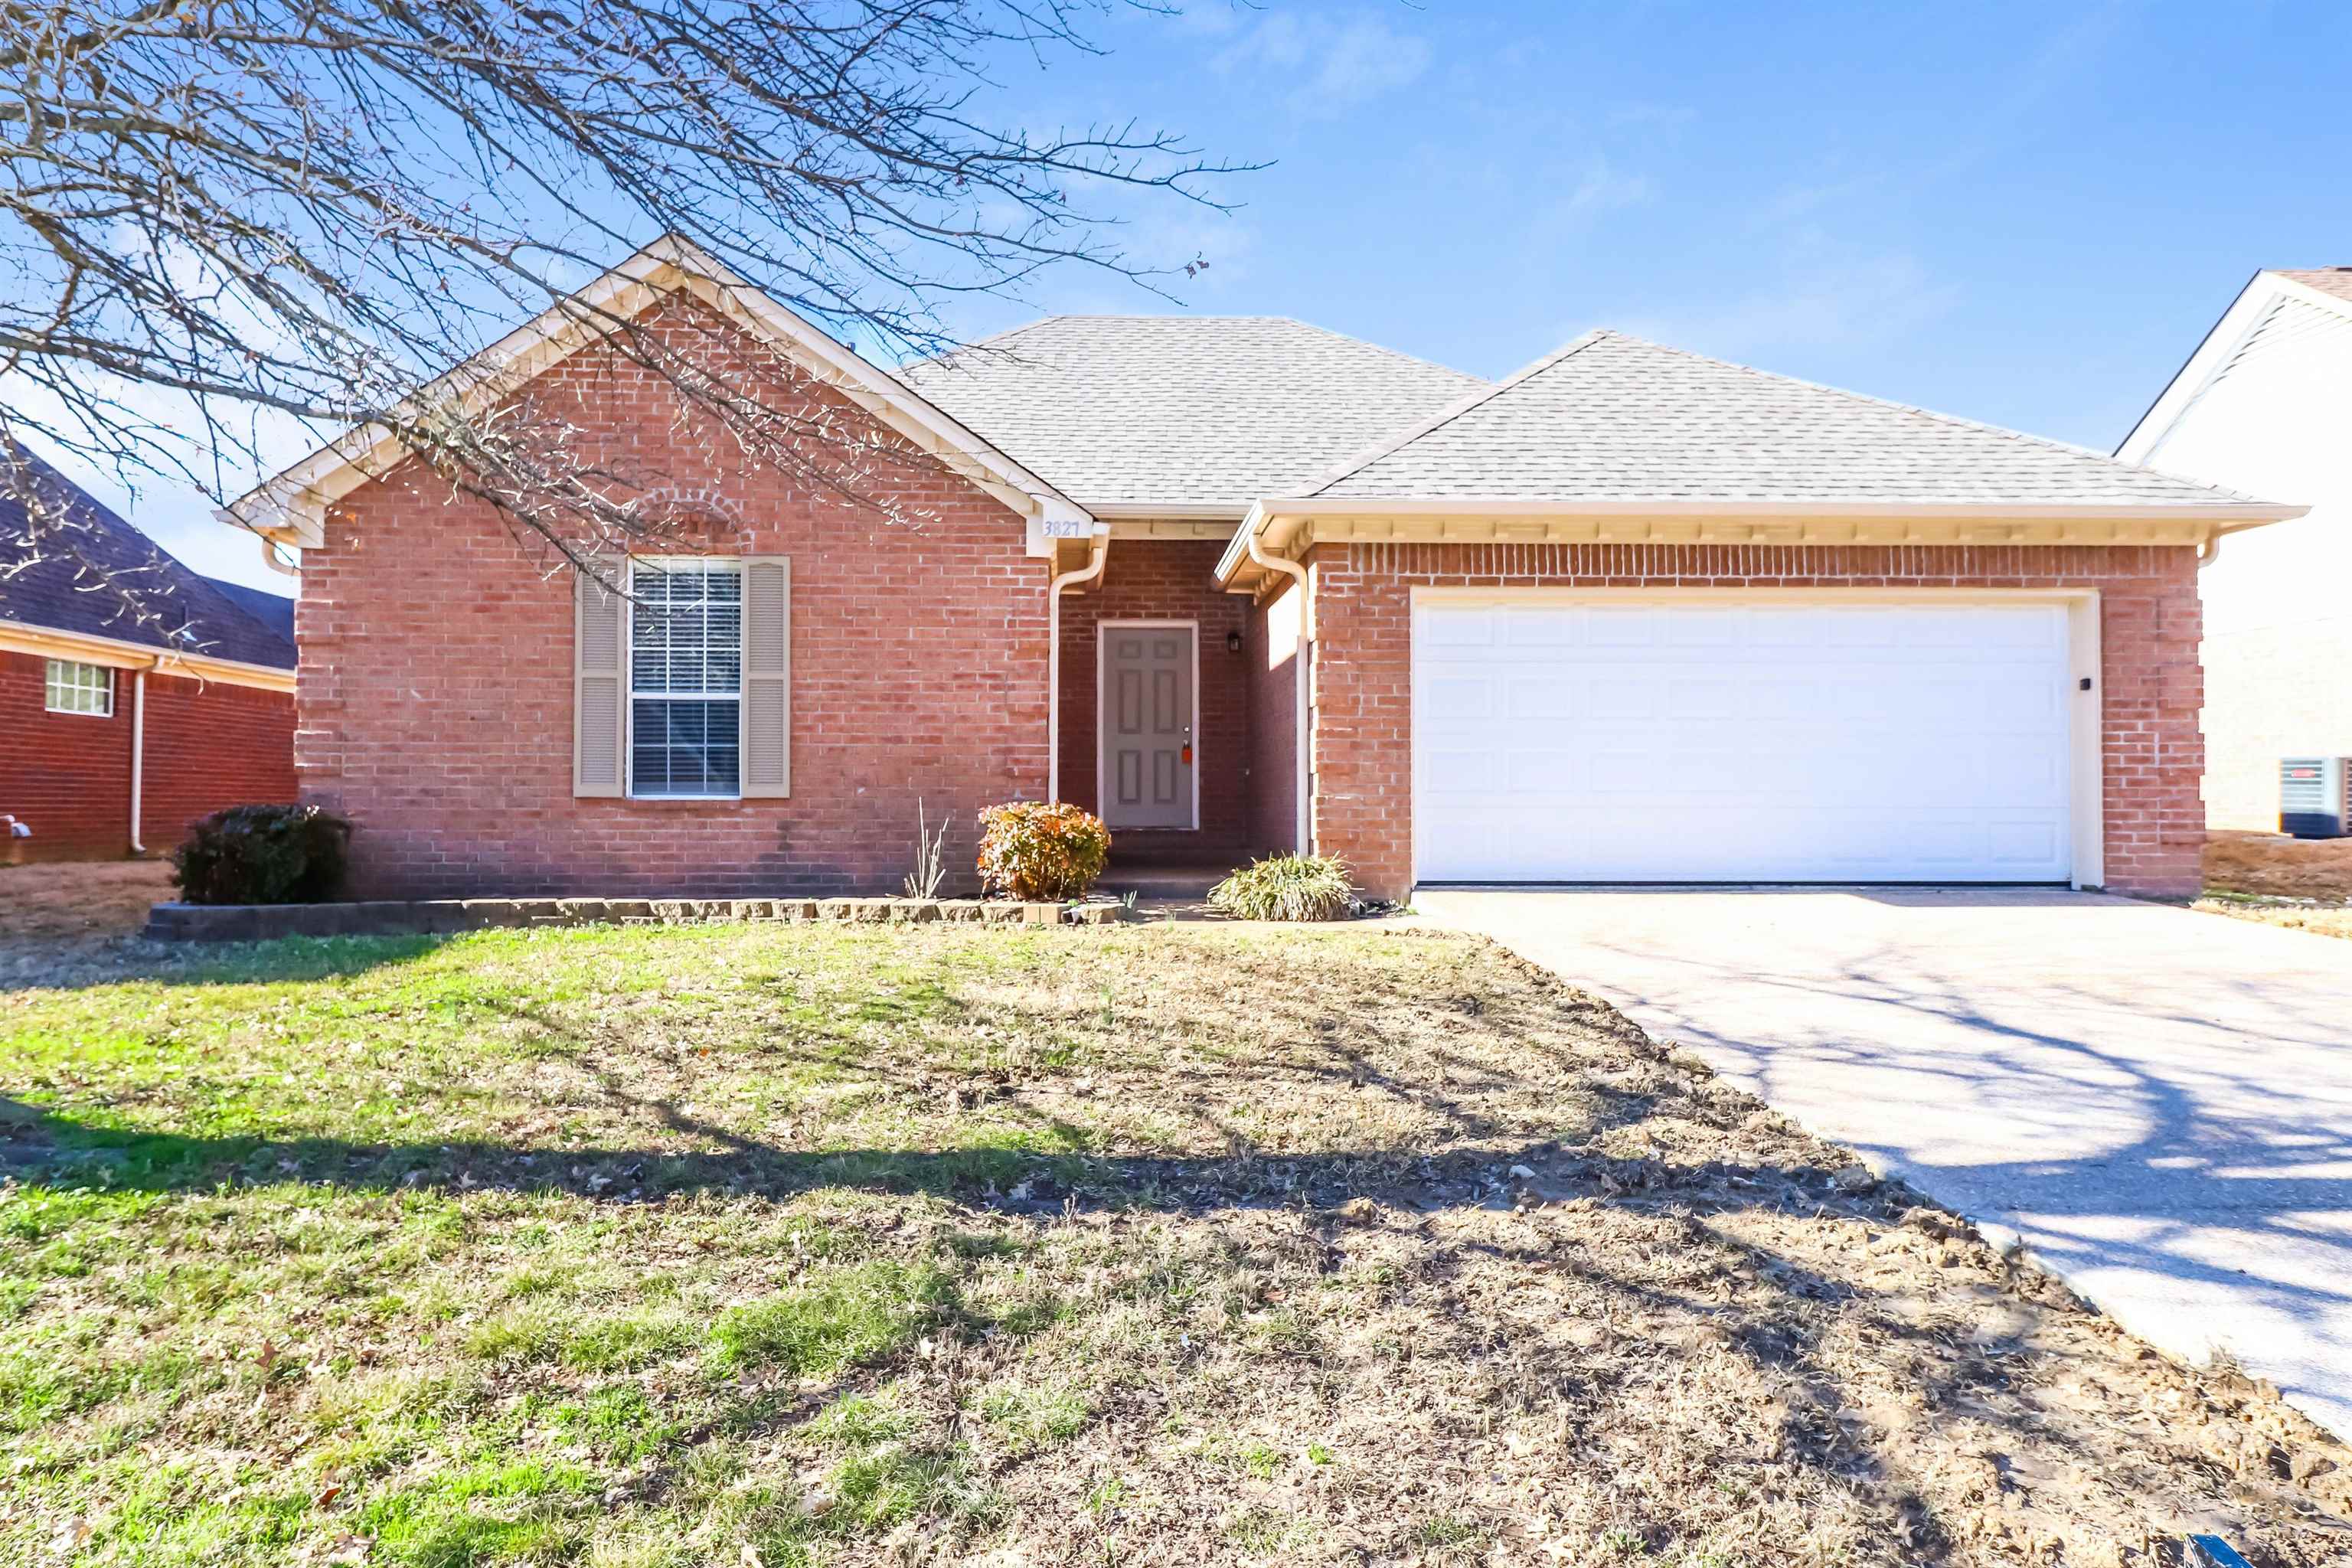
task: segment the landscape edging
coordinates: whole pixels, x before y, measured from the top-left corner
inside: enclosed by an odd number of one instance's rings
[[[200,905],[166,901],[153,905],[142,936],[163,942],[236,942],[300,936],[442,934],[478,930],[655,923],[814,921],[865,923],[945,922],[1009,924],[1107,923],[1119,912],[1117,905],[1089,905],[1068,909],[1058,903],[952,899],[875,898],[656,899],[546,897],[537,898],[396,900],[271,905]]]

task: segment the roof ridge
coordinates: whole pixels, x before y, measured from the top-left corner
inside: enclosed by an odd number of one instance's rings
[[[1979,420],[1795,376],[1659,342],[1621,331],[1606,331],[1601,333],[1640,347],[1738,372],[1754,377],[1790,384],[1873,406],[1906,413],[1953,426],[1969,429],[2091,460],[2101,465],[2150,473],[2231,500],[2252,502],[2258,499],[2242,492],[2133,464],[2092,448]]]
[[[1605,329],[1593,329],[1496,382],[1485,384],[1427,417],[1378,441],[1309,480],[1299,495],[1317,496],[1357,473],[1581,351],[1612,333]]]

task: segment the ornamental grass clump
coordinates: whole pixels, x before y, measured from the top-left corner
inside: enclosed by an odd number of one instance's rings
[[[1209,893],[1209,905],[1218,912],[1243,919],[1295,921],[1324,921],[1346,918],[1355,907],[1355,893],[1343,862],[1331,857],[1292,855],[1268,857],[1230,874]]]
[[[1111,840],[1108,827],[1093,815],[1067,804],[1016,802],[983,809],[980,814],[982,832],[977,868],[987,889],[1027,901],[1058,901],[1080,898],[1105,869]]]

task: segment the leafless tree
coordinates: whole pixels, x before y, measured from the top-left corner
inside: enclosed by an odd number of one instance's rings
[[[1117,0],[0,0],[0,456],[27,435],[126,475],[163,472],[225,500],[287,445],[287,432],[381,423],[454,487],[488,499],[556,565],[661,531],[660,476],[625,470],[528,396],[468,399],[434,379],[657,234],[673,234],[836,335],[887,356],[948,346],[938,307],[959,292],[1014,290],[1042,267],[1071,261],[1152,282],[1169,274],[1116,243],[1122,189],[1213,205],[1215,164],[1171,135],[1124,123],[1042,132],[1013,122],[1000,78],[1092,52],[1087,27]],[[614,320],[597,324],[751,458],[888,510],[868,447],[820,402],[772,396],[763,378],[713,374],[696,346]],[[76,549],[72,518],[16,484],[27,521],[0,539],[0,570]],[[137,584],[120,585],[124,616],[149,621]]]

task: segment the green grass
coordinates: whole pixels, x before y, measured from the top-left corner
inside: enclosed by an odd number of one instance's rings
[[[47,986],[0,994],[0,1560],[170,1568],[362,1562],[411,1568],[572,1563],[641,1568],[958,1561],[1537,1560],[1536,1499],[1566,1521],[1654,1515],[1660,1560],[1754,1540],[1754,1560],[1868,1560],[1933,1466],[1871,1491],[1843,1450],[1760,1466],[1783,1442],[1790,1380],[1858,1407],[1938,1381],[1968,1390],[1971,1445],[2032,1368],[2012,1357],[1975,1383],[1962,1311],[2000,1277],[1924,1264],[1904,1289],[1932,1313],[1919,1331],[1840,1317],[1866,1307],[1849,1204],[1805,1175],[1851,1158],[1725,1105],[1601,1008],[1472,941],[1355,924],[1338,928],[675,928],[304,942],[170,953],[127,947]],[[2023,1408],[1998,1439],[2055,1476],[2126,1477],[2131,1507],[2225,1508],[2226,1470],[2140,1470],[2149,1446]],[[1574,1158],[1687,1173],[1685,1186],[1575,1206],[1521,1215],[1492,1205],[1489,1172]],[[2093,1367],[2131,1411],[2159,1407],[2125,1349],[2063,1319],[2036,1331],[2071,1380]],[[1622,1480],[1656,1458],[1676,1479]]]

